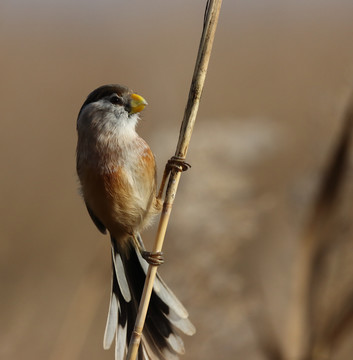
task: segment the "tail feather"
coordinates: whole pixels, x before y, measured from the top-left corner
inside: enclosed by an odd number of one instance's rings
[[[183,354],[185,353],[185,349],[183,341],[177,334],[171,333],[168,338],[168,344],[171,346],[172,350],[179,354]]]
[[[126,352],[126,341],[127,329],[127,325],[125,322],[125,326],[119,323],[116,333],[115,353],[115,359],[124,359]]]
[[[130,302],[131,298],[131,295],[127,280],[125,275],[124,266],[120,255],[115,248],[115,247],[112,246],[112,254],[113,264],[115,271],[120,290],[126,302]]]
[[[133,329],[148,267],[147,263],[140,254],[133,241],[128,242],[130,247],[128,252],[120,252],[116,241],[112,237],[112,261],[113,265],[112,290],[108,315],[103,344],[104,349],[108,349],[116,337],[115,360],[124,360]],[[179,334],[193,335],[196,330],[188,318],[188,313],[181,303],[167,286],[158,274],[157,274],[147,315],[138,356],[138,360],[156,360],[160,359],[173,360],[178,359],[178,355],[185,353],[184,344]],[[138,239],[143,246],[142,240],[139,236]]]
[[[112,273],[112,288],[109,307],[108,315],[106,325],[103,342],[103,348],[107,350],[111,347],[112,342],[113,342],[117,327],[118,317],[117,319],[118,313],[118,302],[116,296],[116,295],[113,291],[113,279],[114,275]]]
[[[155,344],[153,339],[150,336],[150,334],[142,334],[141,349],[143,349],[142,352],[142,356],[146,356],[141,358],[143,360],[151,359],[152,360],[158,360],[162,359],[171,360],[178,360],[178,357],[175,352],[171,352],[168,348],[160,349],[157,348]]]
[[[168,317],[169,320],[175,328],[179,330],[180,332],[185,334],[186,335],[191,336],[195,334],[196,330],[194,326],[188,318],[186,318],[186,319],[175,316],[173,316],[173,312],[171,310],[170,313]]]
[[[184,319],[188,318],[189,314],[185,308],[172,291],[165,283],[159,275],[158,272],[154,284],[154,291],[157,295],[164,303],[168,305],[170,309],[174,310],[178,316]],[[145,275],[147,274],[148,266],[147,262],[143,259],[138,249],[136,249],[136,254],[142,267],[144,271]]]

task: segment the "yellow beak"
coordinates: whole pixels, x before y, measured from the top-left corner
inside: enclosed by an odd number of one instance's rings
[[[136,94],[131,94],[130,99],[130,105],[131,107],[130,114],[132,114],[140,112],[144,109],[146,105],[148,105],[147,101],[141,96]]]

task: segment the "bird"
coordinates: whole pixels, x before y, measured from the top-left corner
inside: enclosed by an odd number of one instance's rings
[[[115,340],[115,360],[123,360],[126,356],[129,342],[132,334],[146,275],[148,264],[159,265],[164,262],[163,253],[146,252],[140,233],[151,224],[162,208],[162,199],[157,194],[157,186],[155,158],[149,146],[135,131],[141,112],[147,104],[144,98],[123,85],[110,84],[98,87],[88,95],[79,112],[77,119],[77,133],[76,166],[80,187],[80,191],[90,217],[101,233],[110,235],[112,268],[111,293],[107,321],[104,334],[103,349],[109,349]],[[185,350],[181,334],[193,335],[196,329],[189,319],[188,312],[157,272],[137,359],[177,359]]]

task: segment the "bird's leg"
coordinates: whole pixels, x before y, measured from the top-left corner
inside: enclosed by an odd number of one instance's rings
[[[168,168],[168,163],[165,167],[162,179],[158,193],[157,197],[157,201],[162,201],[163,194],[166,182],[168,178],[170,172],[170,168]]]
[[[169,159],[165,167],[162,180],[161,183],[158,193],[157,198],[157,200],[162,200],[164,190],[166,182],[170,173],[173,169],[180,172],[188,170],[192,166],[188,163],[186,163],[184,158],[177,156],[173,156],[173,157]]]
[[[185,171],[189,169],[191,165],[185,162],[184,158],[176,156],[174,156],[170,159],[169,159],[165,167],[160,187],[156,199],[158,204],[158,208],[162,208],[163,199],[163,194],[167,180],[173,168],[176,171]],[[158,266],[164,263],[164,259],[163,252],[150,252],[146,251],[140,238],[137,239],[134,233],[133,235],[134,240],[137,246],[140,251],[142,257],[151,265]]]
[[[159,266],[163,264],[164,262],[164,256],[163,252],[155,252],[143,251],[142,250],[141,255],[150,265],[157,266]]]
[[[144,245],[140,236],[133,233],[132,236],[133,239],[135,244],[141,255],[150,265],[157,266],[162,265],[164,262],[164,257],[163,252],[152,252],[146,251]]]

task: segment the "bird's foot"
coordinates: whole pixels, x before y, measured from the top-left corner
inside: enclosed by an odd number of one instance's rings
[[[141,251],[141,254],[144,259],[151,265],[155,266],[159,266],[163,264],[164,262],[164,257],[163,252],[157,252]]]
[[[185,162],[185,159],[181,157],[177,156],[172,156],[168,161],[166,167],[167,165],[168,170],[174,169],[178,171],[185,171],[192,167],[191,166],[189,163]]]

